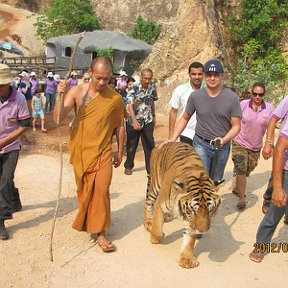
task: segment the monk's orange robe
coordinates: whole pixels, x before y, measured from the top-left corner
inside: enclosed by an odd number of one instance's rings
[[[86,231],[89,233],[98,233],[107,229],[111,224],[111,218],[109,188],[112,176],[112,156],[111,141],[115,128],[124,125],[124,119],[126,112],[121,96],[107,86],[102,93],[86,105],[79,108],[72,131],[69,147],[70,153],[70,163],[73,165],[76,179],[78,200],[78,212],[72,227],[77,230],[82,231]]]

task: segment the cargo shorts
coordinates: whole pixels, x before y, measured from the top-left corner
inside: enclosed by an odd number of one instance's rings
[[[259,151],[255,151],[245,148],[236,142],[232,140],[232,160],[234,164],[233,174],[234,176],[238,174],[243,175],[244,173],[248,177],[253,170],[254,170],[258,163],[258,160],[260,156],[260,149]]]

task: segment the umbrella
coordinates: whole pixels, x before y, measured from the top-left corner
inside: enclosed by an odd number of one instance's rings
[[[10,53],[21,55],[23,55],[23,52],[15,46],[9,43],[4,42],[0,42],[0,50],[9,52]]]

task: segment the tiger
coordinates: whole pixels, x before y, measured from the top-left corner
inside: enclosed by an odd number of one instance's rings
[[[163,227],[164,222],[169,222],[176,218],[182,218],[184,221],[183,240],[179,258],[179,265],[184,268],[194,268],[200,264],[194,255],[194,247],[197,234],[208,231],[210,227],[211,217],[216,211],[219,206],[221,201],[218,193],[218,189],[215,184],[209,177],[205,169],[202,161],[200,157],[193,147],[188,144],[177,142],[169,143],[160,149],[154,148],[151,155],[151,170],[150,179],[147,188],[144,216],[144,228],[150,232],[150,242],[157,245],[164,238]]]

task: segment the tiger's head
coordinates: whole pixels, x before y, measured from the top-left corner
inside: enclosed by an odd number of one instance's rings
[[[218,191],[217,187],[207,174],[202,172],[200,178],[196,179],[188,178],[181,182],[173,181],[173,186],[179,192],[178,203],[180,212],[184,219],[188,221],[193,233],[201,232],[202,233],[209,230],[212,216],[217,210],[220,204],[221,200]]]

